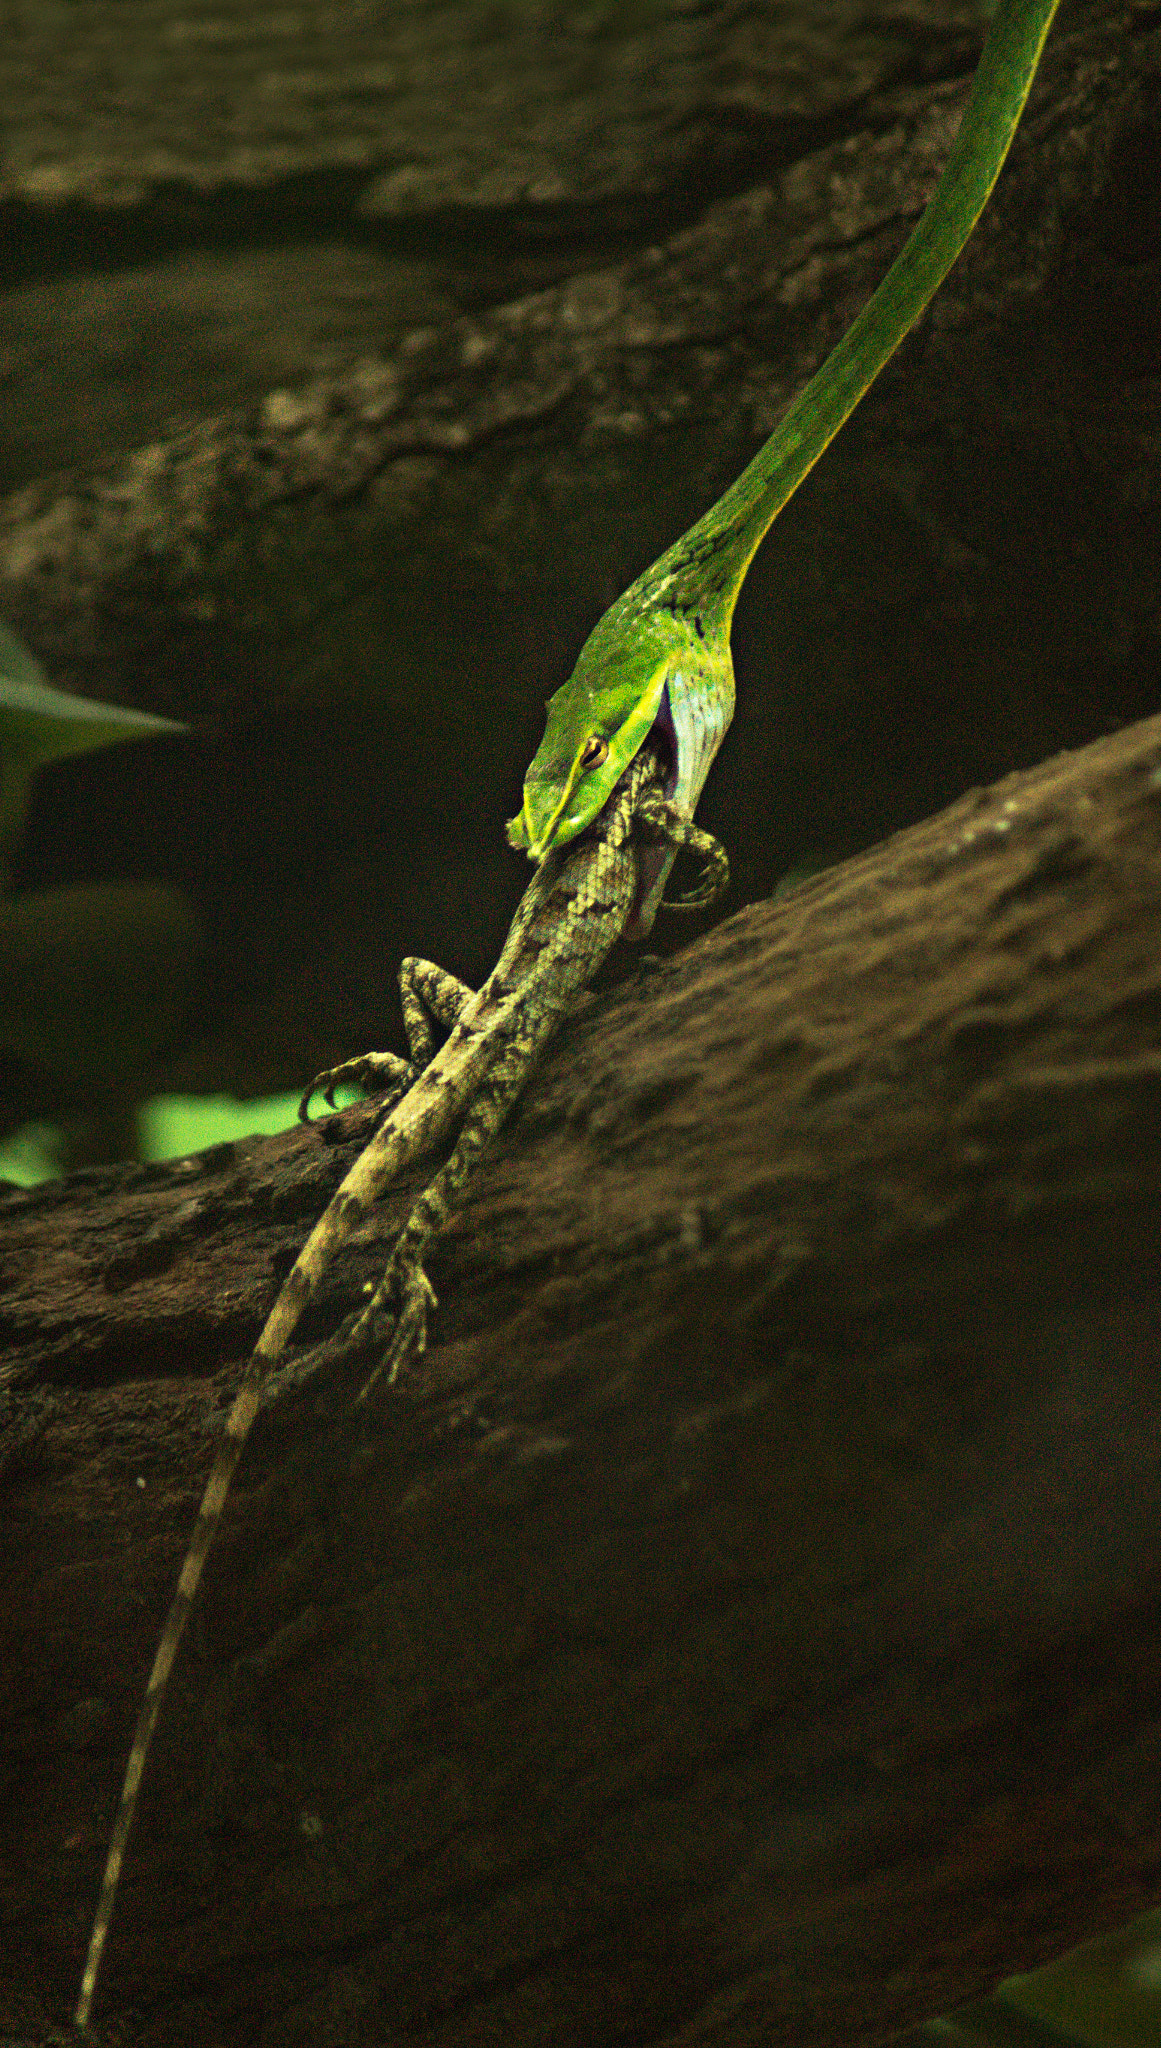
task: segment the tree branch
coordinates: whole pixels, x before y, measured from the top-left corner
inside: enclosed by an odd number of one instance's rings
[[[112,2041],[505,2040],[856,2040],[951,2006],[1144,1904],[1157,1877],[1161,1482],[1155,1421],[1160,1060],[1161,719],[1010,779],[727,923],[679,956],[602,997],[559,1044],[432,1265],[442,1303],[432,1351],[368,1417],[334,1381],[292,1397],[256,1430],[153,1756],[102,1991]],[[29,2032],[70,2005],[137,1700],[229,1391],[285,1265],[369,1126],[362,1108],[314,1129],[161,1168],[102,1170],[4,1203],[4,1309],[13,1449],[3,1499],[4,1915],[0,2025]],[[323,1335],[382,1264],[404,1190],[340,1268],[307,1337]]]

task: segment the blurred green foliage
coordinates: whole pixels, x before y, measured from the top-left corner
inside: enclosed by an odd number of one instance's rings
[[[30,785],[36,771],[52,760],[127,740],[182,732],[188,729],[177,721],[80,697],[53,688],[30,650],[0,621],[0,872],[17,843],[27,810]]]
[[[1008,2005],[1089,2048],[1157,2048],[1161,2041],[1161,1909],[1157,1909],[1118,1929],[1076,1949],[1041,1969],[1005,1980],[997,1994]]]
[[[34,777],[49,762],[125,741],[181,733],[188,729],[174,720],[74,696],[52,687],[32,652],[0,621],[0,1057],[8,1073],[3,1116],[9,1130],[22,1113],[32,1116],[0,1152],[0,1175],[23,1183],[46,1178],[83,1159],[118,1157],[132,1141],[132,1106],[147,1062],[178,1032],[194,991],[206,948],[200,921],[182,891],[158,882],[98,882],[16,894],[6,892],[12,857],[21,838]]]
[[[158,1095],[138,1107],[136,1114],[137,1156],[145,1162],[193,1155],[221,1143],[278,1133],[295,1125],[300,1097],[298,1092],[243,1101],[227,1096]],[[0,1179],[28,1187],[61,1176],[68,1167],[61,1128],[47,1123],[28,1123],[0,1145]],[[340,1108],[357,1097],[354,1090],[338,1090],[335,1099]]]
[[[1069,1951],[1048,1966],[1003,1980],[993,1995],[964,2006],[946,2016],[923,2023],[896,2037],[895,2048],[1161,2048],[1161,1909],[1154,1909],[1125,1925]]]
[[[0,1047],[28,1066],[60,1077],[77,1097],[125,1093],[155,1050],[175,1031],[194,991],[203,945],[200,921],[183,893],[167,884],[145,882],[105,882],[26,893],[0,900]]]

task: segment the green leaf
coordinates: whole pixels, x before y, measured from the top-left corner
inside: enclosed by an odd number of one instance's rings
[[[188,730],[179,721],[70,694],[52,687],[34,656],[8,627],[0,621],[0,856],[9,851],[17,840],[26,811],[31,780],[39,768],[56,759],[132,739]]]
[[[1041,1968],[1005,1979],[990,1996],[960,2007],[946,2016],[924,2022],[893,2038],[892,2048],[1157,2048],[1161,2040],[1161,1910],[1153,1909],[1133,1921],[1068,1952]]]

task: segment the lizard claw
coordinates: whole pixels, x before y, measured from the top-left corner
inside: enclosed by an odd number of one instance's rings
[[[302,1097],[298,1110],[299,1120],[310,1122],[310,1104],[315,1095],[320,1093],[331,1109],[335,1108],[334,1096],[336,1088],[343,1086],[358,1087],[368,1094],[385,1091],[401,1096],[411,1085],[417,1074],[414,1066],[397,1055],[373,1052],[344,1062],[317,1075]]]
[[[383,1354],[361,1389],[356,1401],[363,1403],[381,1377],[385,1377],[387,1384],[393,1383],[403,1362],[412,1354],[421,1354],[426,1348],[428,1311],[438,1306],[437,1297],[421,1265],[417,1263],[403,1279],[389,1273],[351,1331],[350,1343],[361,1347],[378,1340],[381,1326],[387,1324],[382,1336],[389,1339]],[[391,1295],[398,1297],[395,1306],[389,1305]]]
[[[688,893],[676,898],[664,898],[664,907],[671,910],[690,911],[702,909],[715,901],[728,887],[730,875],[729,861],[724,849],[717,840],[711,840],[709,847],[698,847],[704,857],[704,865],[695,885]]]

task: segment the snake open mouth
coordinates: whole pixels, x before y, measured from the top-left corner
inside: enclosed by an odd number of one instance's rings
[[[642,922],[644,906],[671,854],[670,849],[663,845],[651,846],[640,848],[638,859],[638,882],[633,904],[621,934],[622,939],[631,943],[643,940],[652,926],[652,918],[647,925]]]
[[[632,906],[621,936],[630,943],[643,941],[651,927],[652,917],[647,924],[642,921],[643,910],[663,870],[672,860],[672,851],[665,844],[640,846],[638,853],[638,882]],[[677,785],[678,773],[677,763],[678,741],[666,683],[654,722],[643,744],[654,751],[664,771],[664,791],[667,799],[671,798]]]

